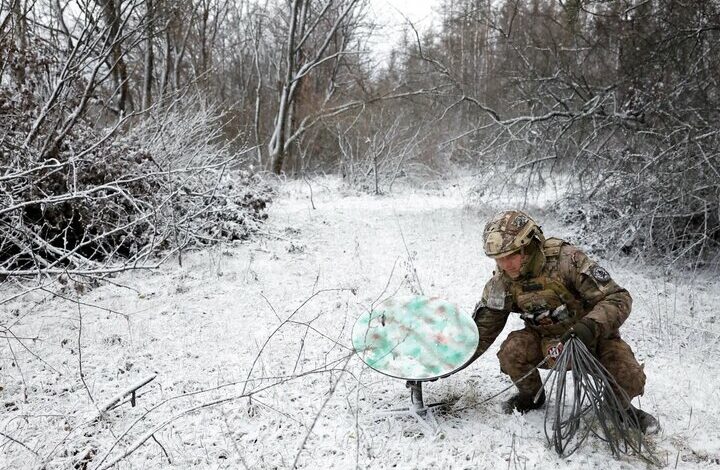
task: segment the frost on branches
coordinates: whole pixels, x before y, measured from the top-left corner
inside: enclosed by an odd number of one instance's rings
[[[155,108],[110,120],[93,100],[95,86],[86,78],[76,77],[65,82],[62,73],[53,81],[43,83],[42,64],[59,67],[50,56],[44,57],[41,48],[26,48],[22,58],[10,40],[1,46],[8,51],[14,65],[23,64],[22,74],[11,66],[0,85],[0,275],[72,272],[99,273],[143,266],[150,256],[169,254],[190,246],[222,240],[246,239],[264,217],[271,193],[257,177],[237,169],[239,154],[214,144],[223,120],[208,110],[178,105],[165,109]],[[64,65],[82,67],[69,59]]]

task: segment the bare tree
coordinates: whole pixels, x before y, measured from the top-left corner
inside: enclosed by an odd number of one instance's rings
[[[142,102],[144,108],[149,108],[152,104],[152,88],[154,72],[154,32],[155,28],[154,7],[153,0],[146,0],[145,6],[146,8],[146,16],[145,20],[146,28],[146,38],[144,70]]]
[[[125,21],[123,21],[123,14],[127,15],[123,6],[122,0],[96,0],[102,9],[102,14],[106,23],[107,33],[106,43],[112,44],[110,48],[111,52],[109,59],[109,67],[112,71],[116,87],[120,90],[117,106],[120,111],[124,112],[128,106],[132,107],[132,99],[130,93],[130,86],[127,67],[122,49],[123,37],[123,28]],[[132,0],[125,4],[125,8],[134,8]]]
[[[293,0],[291,4],[286,41],[283,56],[283,74],[272,136],[268,146],[274,172],[279,174],[282,170],[286,155],[291,144],[307,130],[309,122],[307,116],[296,126],[292,126],[291,122],[298,98],[298,93],[303,83],[311,73],[316,72],[320,66],[331,61],[339,61],[348,53],[354,31],[354,27],[347,27],[354,19],[352,13],[358,10],[359,0],[346,0],[339,2],[333,7],[334,1],[328,1],[320,7],[314,8],[312,0]],[[334,40],[340,34],[342,38],[338,47],[333,48]],[[333,93],[331,89],[322,101],[326,105]]]

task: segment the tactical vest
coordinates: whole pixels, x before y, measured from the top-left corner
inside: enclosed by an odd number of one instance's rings
[[[538,276],[526,280],[512,281],[506,286],[515,306],[522,312],[521,316],[528,327],[535,330],[543,336],[554,336],[561,335],[566,331],[580,318],[586,314],[588,310],[581,300],[568,289],[562,281],[559,271],[559,256],[562,246],[568,244],[562,240],[555,238],[548,238],[542,246],[542,252],[545,257],[545,262]]]

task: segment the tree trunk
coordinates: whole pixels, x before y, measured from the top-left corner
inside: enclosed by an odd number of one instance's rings
[[[11,5],[15,26],[14,31],[16,52],[18,61],[12,68],[15,79],[18,84],[24,84],[26,80],[25,62],[25,55],[27,48],[27,21],[25,9],[22,0],[15,0]]]
[[[143,88],[143,108],[146,109],[152,105],[152,83],[154,71],[154,52],[153,48],[154,32],[154,13],[153,0],[146,0],[146,6],[147,10],[146,17],[146,34],[147,36],[146,43]]]
[[[111,66],[116,86],[120,91],[120,96],[118,102],[118,107],[121,112],[125,111],[131,99],[127,69],[123,56],[120,38],[121,37],[119,12],[122,0],[118,0],[117,5],[115,0],[98,0],[98,3],[102,6],[103,14],[109,30],[109,41],[111,44],[111,57],[112,61]]]
[[[281,174],[286,154],[285,146],[287,121],[290,113],[291,89],[295,70],[295,46],[296,32],[298,24],[298,7],[302,5],[302,0],[293,0],[291,10],[290,27],[287,40],[286,61],[286,70],[283,87],[281,93],[273,134],[270,143],[270,152],[273,162],[273,172],[277,174]]]
[[[261,19],[259,17],[258,22],[258,28],[254,52],[254,65],[257,81],[257,85],[255,89],[254,129],[256,144],[257,162],[260,169],[263,165],[262,144],[260,135],[261,103],[261,96],[263,80],[259,65],[259,45],[262,29]]]

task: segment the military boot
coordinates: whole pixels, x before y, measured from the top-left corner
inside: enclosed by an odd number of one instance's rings
[[[540,408],[545,403],[546,397],[544,389],[536,401],[534,400],[535,394],[528,395],[520,393],[514,395],[503,404],[503,411],[507,414],[511,414],[516,410],[522,414],[525,414],[526,412]]]
[[[629,424],[634,427],[640,430],[643,434],[650,435],[658,433],[660,429],[659,421],[655,417],[648,413],[631,405],[630,405],[626,412],[629,419]]]

